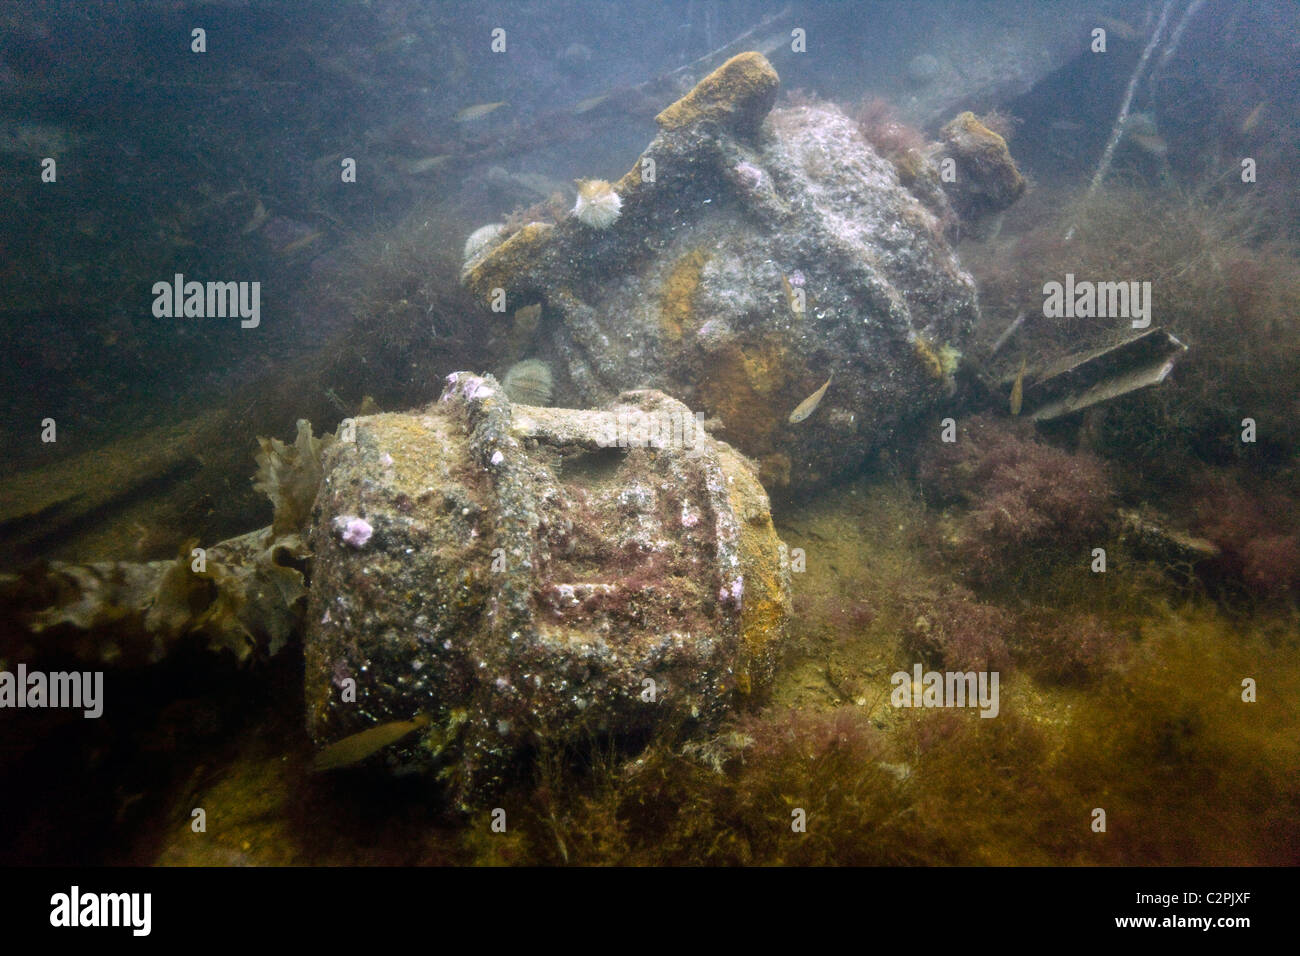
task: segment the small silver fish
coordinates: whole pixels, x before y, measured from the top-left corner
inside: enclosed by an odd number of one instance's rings
[[[576,114],[582,114],[594,109],[609,98],[609,94],[603,94],[585,99],[575,105],[573,112]]]
[[[284,256],[290,255],[308,246],[322,238],[326,234],[321,230],[312,230],[311,232],[289,243],[278,250],[278,254]]]
[[[816,410],[831,383],[833,376],[830,376],[823,385],[800,403],[789,416],[789,423],[796,424],[805,420]]]
[[[326,747],[317,754],[312,765],[312,770],[317,772],[345,767],[356,764],[387,746],[397,742],[429,723],[429,717],[423,713],[411,720],[387,722],[348,736]]]
[[[247,224],[241,230],[241,234],[247,235],[253,233],[263,225],[269,217],[268,212],[260,198],[258,198],[251,218]]]
[[[1263,114],[1268,101],[1264,99],[1250,111],[1241,124],[1240,129],[1240,133],[1249,133],[1257,126]]]
[[[1098,24],[1105,28],[1113,35],[1127,42],[1135,42],[1143,38],[1143,33],[1131,23],[1117,18],[1106,16],[1100,16],[1096,18]]]
[[[456,122],[470,122],[483,118],[506,104],[505,100],[496,102],[477,104],[463,109],[456,113],[454,118]]]
[[[1168,145],[1165,139],[1158,134],[1138,133],[1128,133],[1128,140],[1146,152],[1159,157],[1165,156],[1168,151]]]
[[[451,159],[451,154],[440,154],[423,158],[410,163],[407,167],[407,173],[414,175],[418,175],[440,167]]]

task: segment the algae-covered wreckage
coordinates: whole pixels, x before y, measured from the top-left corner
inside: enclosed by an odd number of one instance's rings
[[[424,768],[453,780],[459,799],[471,805],[503,780],[529,746],[593,734],[652,735],[657,726],[714,726],[728,706],[768,685],[789,612],[789,556],[772,528],[764,487],[813,486],[852,468],[953,389],[957,358],[978,312],[973,285],[949,243],[960,223],[1005,209],[1025,188],[1001,138],[963,113],[913,174],[931,186],[919,200],[838,109],[828,104],[776,110],[777,74],[760,54],[731,58],[657,118],[662,132],[612,190],[618,210],[594,228],[584,216],[493,231],[470,249],[462,280],[485,304],[485,321],[541,307],[532,351],[558,373],[554,403],[601,410],[585,412],[514,405],[496,380],[457,372],[439,402],[421,411],[348,420],[337,438],[315,439],[304,422],[293,447],[263,439],[258,484],[277,506],[272,527],[204,550],[191,541],[174,563],[51,566],[4,582],[39,655],[50,644],[97,664],[157,662],[179,639],[200,637],[243,658],[275,655],[294,633],[305,640],[308,727],[321,746],[378,724],[432,714],[424,733],[398,735],[387,755],[390,766]],[[631,416],[685,422],[688,441],[601,442]]]
[[[62,657],[97,666],[144,667],[194,643],[257,665],[301,641],[306,725],[326,770],[358,764],[437,779],[459,807],[472,810],[531,771],[542,748],[578,751],[609,738],[636,749],[660,737],[699,738],[770,691],[792,617],[791,554],[772,523],[768,494],[808,492],[852,472],[958,391],[978,309],[975,284],[955,255],[956,236],[1011,206],[1026,189],[1003,138],[964,111],[905,173],[874,149],[851,119],[829,102],[775,108],[779,78],[762,54],[737,54],[656,117],[660,131],[625,176],[611,185],[586,182],[573,216],[480,230],[467,246],[462,282],[482,305],[482,323],[516,323],[515,343],[526,355],[504,379],[458,370],[427,408],[346,419],[336,434],[317,438],[303,421],[293,446],[263,439],[257,482],[276,506],[272,526],[205,548],[189,541],[175,562],[46,564],[0,578],[9,624],[4,659]],[[1044,368],[1023,390],[1031,411],[1123,395],[1106,377],[1131,372],[1142,386],[1182,348],[1176,339],[1147,338]]]
[[[963,113],[914,176],[925,183],[924,202],[901,184],[895,166],[872,150],[852,120],[830,103],[774,110],[779,78],[762,55],[746,52],[729,60],[656,118],[661,132],[614,188],[621,201],[621,216],[606,229],[592,230],[576,216],[497,232],[468,252],[463,281],[485,306],[485,320],[507,321],[516,308],[542,306],[543,318],[531,342],[534,357],[548,362],[555,373],[556,403],[598,406],[628,387],[661,388],[717,422],[717,434],[757,461],[768,488],[813,487],[853,468],[952,389],[958,356],[978,314],[974,283],[960,267],[951,244],[962,215],[973,221],[1007,208],[1025,188],[1002,139]],[[796,425],[788,420],[799,402],[833,376],[819,412]]]

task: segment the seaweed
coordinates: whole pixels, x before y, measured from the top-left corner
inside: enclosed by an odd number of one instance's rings
[[[936,504],[957,504],[947,547],[971,583],[990,585],[1021,579],[1028,570],[1038,574],[1044,567],[1072,559],[1082,563],[1107,530],[1113,516],[1113,490],[1103,461],[1087,453],[1068,453],[1037,438],[1031,425],[980,415],[963,422],[956,443],[936,443],[921,453],[918,469],[920,485]]]
[[[271,528],[274,537],[305,532],[322,476],[321,457],[322,451],[336,440],[328,434],[318,438],[313,437],[310,423],[301,419],[297,422],[297,435],[292,445],[287,445],[275,438],[258,437],[260,449],[256,456],[258,470],[253,480],[255,489],[265,493],[274,506],[274,516]]]

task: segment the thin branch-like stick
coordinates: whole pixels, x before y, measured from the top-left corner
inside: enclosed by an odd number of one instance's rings
[[[787,5],[779,11],[766,17],[752,27],[726,43],[693,61],[668,72],[653,80],[639,84],[639,88],[669,80],[681,73],[688,73],[713,60],[719,58],[721,54],[738,48],[752,36],[762,30],[789,17],[792,10],[791,5]]]
[[[1100,162],[1084,198],[1085,204],[1096,193],[1109,169],[1115,149],[1124,132],[1125,123],[1144,68],[1152,53],[1159,44],[1174,0],[1165,0],[1159,20],[1130,80],[1118,115]],[[1072,224],[1065,237],[1067,241],[1072,238],[1077,227]]]
[[[1022,310],[1011,324],[1005,329],[994,343],[990,350],[989,355],[991,357],[997,353],[1005,344],[1019,329],[1025,320],[1027,313]]]
[[[1153,79],[1162,71],[1177,49],[1182,35],[1190,21],[1203,4],[1205,0],[1192,0],[1184,12],[1182,17],[1171,33],[1170,41],[1152,72]]]

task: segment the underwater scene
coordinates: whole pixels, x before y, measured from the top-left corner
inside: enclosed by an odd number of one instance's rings
[[[921,2],[264,0],[10,1],[0,6],[0,713],[0,862],[12,867],[481,866],[1274,867],[1300,864],[1300,12],[1292,0],[925,0]],[[76,889],[49,917],[88,920]]]

